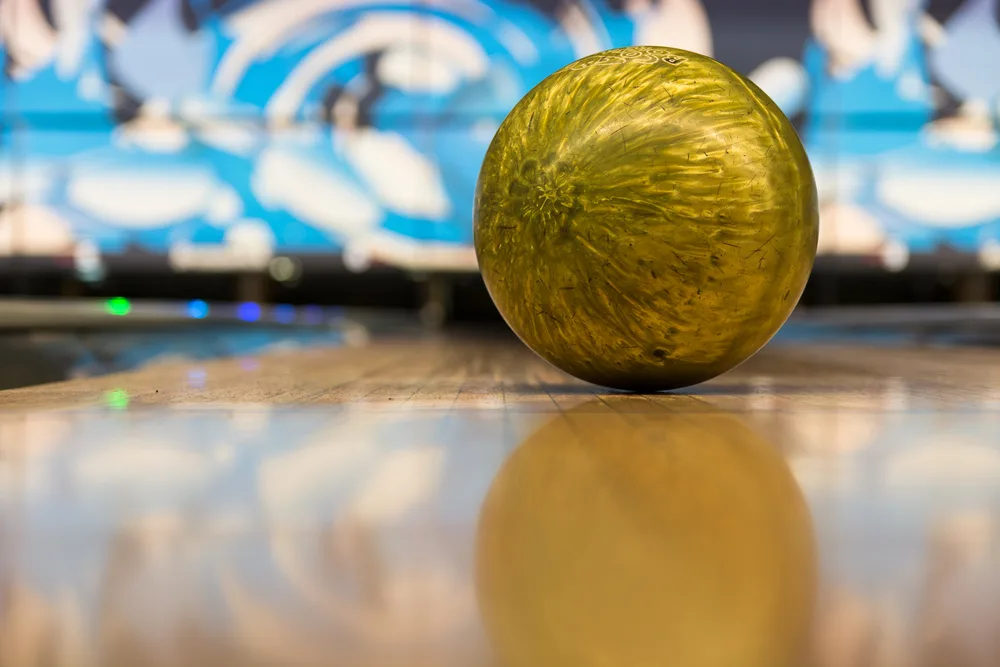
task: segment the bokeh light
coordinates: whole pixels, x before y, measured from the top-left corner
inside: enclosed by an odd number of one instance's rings
[[[209,315],[210,309],[209,305],[204,300],[194,300],[188,303],[187,310],[188,314],[191,318],[198,319],[204,319]]]
[[[128,392],[122,389],[115,389],[105,393],[105,403],[109,408],[117,410],[122,410],[127,408],[130,400]]]
[[[310,305],[305,307],[303,311],[306,322],[310,324],[320,324],[323,320],[323,312],[322,308],[316,305]]]
[[[295,321],[296,317],[296,311],[295,307],[287,304],[279,304],[274,306],[273,311],[273,316],[276,321],[283,324],[289,324]]]
[[[261,308],[259,304],[252,302],[248,302],[242,303],[237,307],[237,317],[241,320],[247,322],[255,322],[259,320],[261,316]]]
[[[107,300],[105,304],[105,309],[108,314],[115,316],[123,316],[128,315],[131,311],[131,304],[129,300],[123,297],[114,297]]]

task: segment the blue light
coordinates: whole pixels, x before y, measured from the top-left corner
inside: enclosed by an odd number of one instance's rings
[[[208,316],[210,309],[209,305],[204,300],[194,300],[188,303],[187,310],[188,314],[191,318],[198,319],[203,319]]]
[[[321,307],[314,305],[309,305],[304,308],[305,317],[307,322],[311,324],[320,324],[323,320],[323,311]]]
[[[259,304],[251,302],[241,303],[237,308],[237,317],[241,320],[247,322],[255,322],[260,319],[261,313],[261,308]]]
[[[293,306],[285,304],[280,304],[273,307],[273,314],[275,321],[284,324],[288,324],[294,322],[296,318],[296,310]]]

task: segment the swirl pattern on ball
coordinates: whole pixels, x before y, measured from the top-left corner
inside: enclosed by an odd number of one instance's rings
[[[635,47],[594,54],[557,71],[529,92],[504,120],[487,152],[476,189],[475,243],[482,276],[498,308],[515,333],[540,356],[573,375],[596,384],[624,389],[661,390],[693,385],[729,370],[759,350],[784,323],[802,293],[814,260],[818,235],[817,195],[813,174],[796,130],[778,108],[755,84],[715,60],[686,51],[657,47]]]

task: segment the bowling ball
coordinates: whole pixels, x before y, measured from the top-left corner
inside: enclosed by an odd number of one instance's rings
[[[645,47],[613,50],[585,57],[552,74],[524,96],[502,123],[486,153],[476,188],[474,241],[481,272],[494,303],[515,333],[540,356],[567,372],[591,383],[628,390],[666,390],[699,383],[733,368],[761,348],[784,323],[802,293],[814,260],[818,237],[817,192],[811,166],[793,126],[772,100],[749,80],[711,58],[676,49]]]
[[[618,415],[585,406],[545,425],[510,455],[491,485],[477,525],[476,584],[482,620],[493,648],[504,667],[597,667],[615,665],[634,667],[793,667],[806,649],[816,587],[815,545],[807,507],[792,474],[775,450],[731,416],[709,413],[684,414],[654,413]]]

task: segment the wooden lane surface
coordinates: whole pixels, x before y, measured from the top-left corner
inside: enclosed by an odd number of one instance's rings
[[[649,523],[655,495],[636,505],[633,490],[654,493],[670,479],[672,460],[655,452],[696,455],[712,442],[721,446],[696,491],[768,512],[794,500],[788,489],[775,506],[755,505],[767,492],[736,494],[730,484],[743,454],[771,445],[779,454],[763,473],[778,476],[785,465],[807,504],[819,563],[812,633],[803,640],[782,623],[718,613],[683,618],[689,634],[725,651],[751,626],[767,629],[772,646],[806,641],[801,667],[993,667],[1000,630],[1000,354],[987,349],[791,345],[770,347],[735,371],[688,393],[638,396],[603,391],[566,377],[510,341],[450,340],[385,340],[364,346],[301,350],[194,364],[163,364],[120,375],[0,392],[0,667],[178,665],[495,667],[494,647],[484,636],[474,583],[481,507],[516,453],[576,442],[588,445],[553,473],[561,493],[577,493],[563,509],[543,499],[554,534],[594,492],[606,540],[591,542],[575,590],[599,597],[616,588],[618,568],[598,564],[629,562],[639,580],[654,583],[672,572],[692,583],[733,545],[708,543],[701,560],[647,558],[650,537],[676,540],[673,523]],[[721,589],[707,576],[703,597],[727,609],[766,609],[740,603],[759,573],[735,567]],[[711,665],[777,667],[743,647]],[[610,607],[582,604],[555,626],[589,623]],[[617,650],[598,634],[574,635],[583,656]],[[704,510],[695,523],[718,531],[733,523],[727,510]],[[669,664],[668,655],[632,643],[630,655],[644,664]],[[735,546],[756,553],[783,535],[760,533]],[[649,622],[662,628],[677,621],[648,598]],[[774,590],[808,585],[790,574],[773,580]],[[580,452],[602,447],[603,464],[594,467]]]
[[[195,363],[155,364],[133,372],[0,392],[0,410],[100,407],[110,399],[136,406],[228,403],[282,405],[320,405],[343,404],[383,409],[425,407],[495,407],[548,410],[577,404],[599,395],[620,402],[653,401],[678,407],[704,404],[727,410],[752,411],[762,408],[828,408],[895,409],[901,407],[931,409],[994,407],[1000,406],[1000,351],[989,349],[811,345],[770,346],[735,371],[688,391],[639,397],[609,392],[571,378],[540,360],[516,342],[490,342],[462,339],[382,342],[356,347],[336,347],[273,353],[260,356]]]

